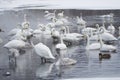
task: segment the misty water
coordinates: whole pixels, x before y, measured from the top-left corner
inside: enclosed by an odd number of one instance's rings
[[[86,45],[86,41],[84,40],[79,41],[81,42],[74,42],[73,45],[69,46],[67,52],[68,55],[69,53],[69,57],[77,61],[78,62],[74,65],[70,66],[65,66],[61,67],[60,71],[56,69],[55,65],[54,64],[56,63],[49,63],[41,64],[40,59],[40,57],[36,54],[32,48],[27,49],[26,48],[24,53],[23,53],[18,57],[17,58],[16,64],[14,63],[9,63],[8,54],[9,54],[7,50],[8,49],[3,48],[4,44],[6,44],[9,40],[8,32],[17,26],[17,24],[21,23],[24,21],[23,18],[24,14],[27,14],[28,17],[27,18],[30,23],[30,27],[33,29],[37,29],[38,21],[39,19],[39,23],[47,24],[49,22],[44,19],[44,11],[46,10],[35,10],[30,9],[32,10],[25,10],[11,11],[13,10],[8,11],[4,11],[0,12],[0,28],[1,28],[6,32],[1,32],[0,34],[0,38],[4,39],[3,40],[3,43],[0,44],[0,76],[1,80],[54,80],[72,78],[81,78],[108,77],[119,77],[120,75],[120,44],[119,40],[115,42],[114,43],[114,44],[117,48],[117,52],[115,53],[107,53],[111,55],[111,57],[112,58],[99,60],[99,51],[86,51],[85,49]],[[116,28],[116,32],[115,36],[118,37],[118,28],[120,25],[120,19],[119,10],[117,11],[111,11],[113,10],[107,11],[96,11],[88,10],[90,11],[84,10],[64,10],[65,11],[65,15],[68,16],[72,24],[72,26],[70,26],[70,32],[77,32],[77,26],[75,23],[75,17],[80,15],[80,13],[83,13],[83,18],[86,22],[87,20],[87,26],[94,27],[95,27],[96,22],[97,23],[101,25],[102,24],[102,20],[98,16],[112,12],[115,14],[113,24]],[[50,36],[50,38],[47,38],[43,36],[41,39],[41,37],[38,39],[33,39],[34,44],[36,44],[39,42],[41,42],[47,45],[55,56],[56,53],[55,48],[55,44],[53,44],[53,40]],[[4,75],[8,70],[11,74],[10,76],[6,76]],[[105,23],[106,27],[106,29],[109,24],[109,19],[108,22]],[[62,10],[58,10],[58,12],[62,11]]]

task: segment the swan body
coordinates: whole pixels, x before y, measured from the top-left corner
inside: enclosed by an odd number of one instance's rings
[[[48,74],[49,76],[54,66],[54,63],[50,64],[46,64],[40,65],[40,66],[36,71],[36,76],[40,78],[43,78],[48,76]]]
[[[10,41],[3,46],[6,48],[11,49],[12,48],[17,49],[21,49],[25,47],[26,45],[27,44],[23,41],[21,40],[12,40]]]
[[[64,17],[64,11],[60,12],[62,13],[58,13],[58,17],[60,18]]]
[[[105,18],[111,18],[115,15],[112,13],[109,14],[100,16],[100,17]]]
[[[79,18],[77,15],[77,25],[80,25],[85,27],[86,23],[87,22],[83,20],[82,16]]]
[[[86,35],[84,34],[91,34],[88,32],[92,32],[90,31],[95,32],[97,31],[97,29],[89,27],[82,29],[82,34]]]
[[[17,34],[13,36],[9,39],[11,40],[16,39],[21,40],[25,40],[27,37],[32,35],[34,33],[31,33],[30,29],[24,29],[20,31],[16,33]]]
[[[109,52],[114,51],[116,51],[116,47],[111,45],[104,44],[100,49],[100,51],[108,52],[109,50]]]
[[[55,25],[52,21],[50,24],[49,22],[46,26],[50,28],[54,28],[55,26]]]
[[[8,34],[10,36],[14,36],[12,35],[18,34],[16,33],[21,31],[21,29],[19,28],[15,28],[11,30]]]
[[[69,31],[69,27],[68,26],[64,26],[63,28],[64,30],[63,39],[63,40],[70,41],[77,41],[82,39],[83,35],[78,33],[70,33]],[[64,27],[65,27],[66,28],[64,28]]]
[[[66,45],[62,43],[60,43],[56,45],[56,49],[58,49],[62,50],[67,49]]]
[[[11,37],[10,40],[26,40],[26,37],[23,36],[21,32],[22,31],[18,32],[17,33],[17,34]]]
[[[109,34],[109,29],[108,31],[105,27],[104,21],[103,24],[101,27],[103,30],[104,28],[104,32],[108,32]]]
[[[41,34],[43,32],[39,29],[37,29],[33,31],[33,34]]]
[[[82,39],[83,35],[76,33],[70,33],[68,34],[64,34],[63,36],[63,40],[68,41],[78,41]]]
[[[49,59],[55,59],[55,58],[52,54],[50,50],[47,46],[42,43],[38,43],[38,44],[34,46],[34,47],[36,54],[37,54],[42,57]]]
[[[53,18],[52,20],[56,27],[62,26],[64,23],[63,21],[59,19]]]
[[[62,62],[59,58],[55,65],[58,66],[67,66],[74,65],[78,62],[76,60],[68,58],[64,58],[63,57]]]
[[[108,28],[107,28],[110,33],[113,34],[115,33],[115,28],[111,23],[109,27],[108,25]]]
[[[111,45],[104,44],[102,40],[102,38],[99,32],[98,34],[99,42],[90,44],[89,36],[87,34],[87,44],[86,48],[87,50],[91,50],[95,49],[93,50],[100,49],[100,51],[105,51],[109,52],[110,51],[116,51],[116,47]]]
[[[100,43],[98,42],[94,43],[93,43],[86,47],[87,50],[99,50],[100,48]]]
[[[60,19],[65,25],[69,25],[70,23],[66,18],[62,18]]]
[[[38,26],[38,28],[33,31],[33,34],[38,34],[38,35],[42,33],[44,26],[43,24],[38,24],[37,28]]]
[[[105,44],[102,42],[102,44],[99,42],[95,43],[93,43],[89,45],[86,46],[86,49],[89,50],[94,50],[107,51],[115,51],[116,50],[116,46],[115,48],[114,46]],[[89,44],[89,43],[88,42],[88,44]],[[101,46],[102,46],[102,47],[101,48]]]
[[[58,54],[59,54],[59,57],[55,65],[58,66],[64,66],[73,65],[78,61],[68,58],[66,58],[64,57],[66,53],[67,47],[63,42],[62,36],[60,36],[60,40],[61,42],[56,45],[56,50],[60,50]]]
[[[116,41],[118,39],[111,34],[106,32],[105,32],[101,34],[102,39],[105,41]],[[97,41],[98,39],[98,35],[93,35],[95,36],[90,37],[90,41]]]

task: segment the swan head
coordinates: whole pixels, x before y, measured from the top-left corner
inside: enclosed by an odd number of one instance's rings
[[[28,29],[30,27],[30,23],[27,21],[25,22],[23,22],[22,27],[24,29]]]
[[[99,29],[99,24],[96,24],[97,29]]]

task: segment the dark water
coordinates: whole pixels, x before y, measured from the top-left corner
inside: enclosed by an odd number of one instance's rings
[[[76,65],[64,67],[61,68],[61,76],[56,75],[59,73],[59,72],[54,65],[54,63],[51,63],[41,64],[40,59],[40,57],[35,53],[33,49],[27,49],[25,53],[21,55],[17,58],[17,62],[16,64],[12,63],[9,63],[8,55],[8,51],[7,50],[3,48],[3,45],[8,42],[9,37],[7,35],[10,30],[16,27],[17,24],[23,22],[23,15],[26,14],[28,15],[28,19],[30,22],[31,27],[32,29],[36,29],[37,28],[38,20],[39,18],[40,23],[42,23],[46,24],[48,22],[44,19],[44,15],[43,11],[45,10],[23,10],[19,11],[9,11],[1,12],[0,17],[0,28],[1,28],[6,31],[4,33],[0,33],[0,37],[2,38],[4,42],[0,45],[0,80],[54,80],[70,78],[79,78],[104,77],[119,77],[120,75],[120,47],[120,43],[119,41],[115,42],[115,44],[117,48],[117,53],[110,53],[111,57],[110,59],[105,59],[99,60],[99,56],[98,55],[99,51],[86,51],[85,48],[86,43],[83,41],[76,43],[72,46],[68,47],[68,51],[67,52],[70,56],[73,59],[77,60],[77,61]],[[101,19],[97,17],[97,14],[95,14],[95,11],[90,11],[93,12],[93,15],[90,15],[89,13],[83,16],[83,17],[87,22],[87,26],[95,27],[93,26],[97,23],[99,23],[101,26],[102,22]],[[73,26],[73,27],[70,28],[70,31],[73,32],[77,31],[77,28],[75,24],[74,17],[79,14],[80,11],[76,11],[74,15],[72,11],[73,10],[65,10],[65,15],[69,16],[70,18],[68,19],[72,22]],[[55,55],[56,53],[52,39],[53,38],[48,39],[44,38],[45,39],[41,38],[43,39],[34,40],[34,43],[42,42],[48,46]],[[116,28],[116,36],[119,35],[117,34],[118,30],[117,30],[120,23],[119,15],[115,15],[114,20],[114,24]],[[6,76],[3,75],[8,71],[12,74],[11,75],[6,77]],[[102,14],[106,14],[105,10]],[[107,21],[106,26],[109,24]],[[59,9],[58,13],[60,11]]]

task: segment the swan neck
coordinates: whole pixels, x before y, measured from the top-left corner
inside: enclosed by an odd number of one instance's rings
[[[70,33],[69,28],[67,25],[66,28],[67,33]]]
[[[87,47],[88,47],[90,43],[89,40],[89,35],[85,35],[87,36]]]
[[[60,37],[60,42],[63,43],[65,43],[63,41],[62,34]]]
[[[91,30],[90,29],[91,37],[93,36],[93,31]]]
[[[100,34],[98,34],[98,37],[100,41],[100,48],[102,48],[103,44],[103,42]]]
[[[24,16],[24,21],[27,22],[27,17],[26,19],[27,15],[25,13]]]
[[[32,47],[36,46],[34,45],[32,40],[30,38],[30,43]]]

